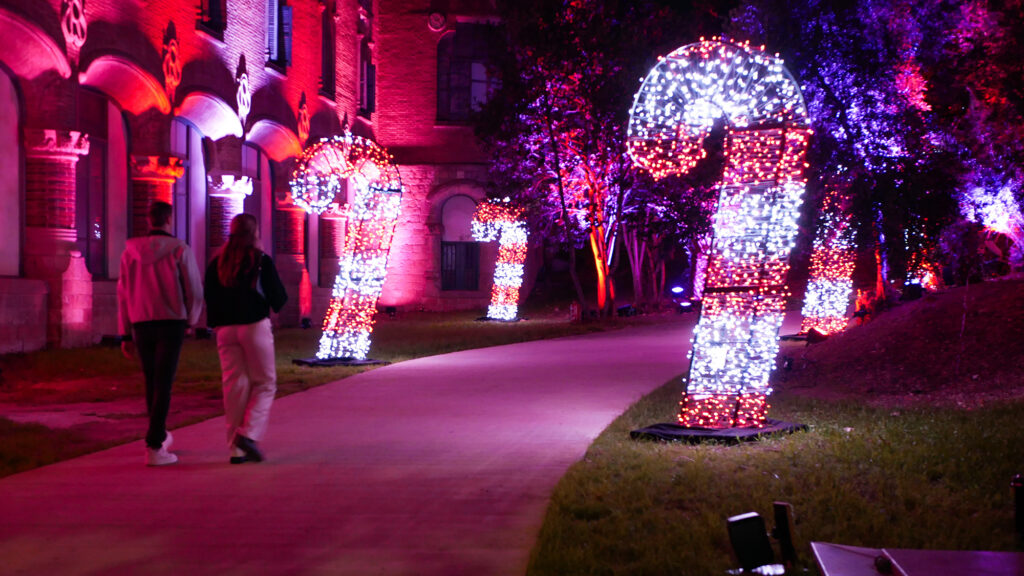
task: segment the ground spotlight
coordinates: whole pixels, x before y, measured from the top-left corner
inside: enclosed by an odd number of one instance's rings
[[[794,520],[792,505],[784,502],[773,502],[773,511],[775,526],[770,535],[777,541],[783,564],[775,563],[775,553],[763,518],[756,512],[749,512],[727,518],[727,526],[731,545],[741,569],[728,572],[733,575],[749,574],[770,575],[785,575],[788,568],[792,567],[796,561],[796,552],[793,544]]]

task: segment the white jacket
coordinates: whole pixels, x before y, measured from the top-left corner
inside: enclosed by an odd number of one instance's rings
[[[191,327],[199,321],[204,300],[203,295],[202,280],[192,251],[186,243],[172,236],[159,233],[147,236],[129,239],[121,259],[119,280],[117,284],[118,306],[118,322],[122,335],[130,335],[133,323],[157,320],[186,320]]]

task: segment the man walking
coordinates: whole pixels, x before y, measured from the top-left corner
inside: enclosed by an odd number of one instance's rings
[[[150,231],[148,236],[129,239],[121,259],[117,288],[119,325],[122,337],[122,351],[127,358],[139,357],[144,375],[149,426],[146,436],[146,465],[161,466],[177,462],[177,456],[168,450],[173,439],[166,428],[171,389],[187,327],[196,325],[201,314],[203,299],[202,280],[192,251],[187,244],[171,235],[173,207],[166,202],[154,201],[149,210]]]

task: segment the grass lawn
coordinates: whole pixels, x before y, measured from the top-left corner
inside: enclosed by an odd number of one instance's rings
[[[1013,499],[1009,485],[1012,474],[1024,472],[1024,401],[975,410],[919,408],[895,410],[837,401],[813,400],[783,393],[774,396],[773,417],[807,424],[810,431],[736,446],[718,444],[688,445],[629,440],[629,431],[657,422],[672,422],[681,385],[676,379],[632,407],[596,440],[582,461],[573,466],[556,489],[530,563],[529,575],[650,575],[654,574],[713,575],[736,567],[726,531],[726,517],[757,510],[771,526],[773,500],[789,501],[796,508],[796,548],[809,567],[813,563],[808,542],[817,540],[871,547],[1014,550]]]
[[[0,477],[141,438],[145,431],[143,381],[137,363],[124,358],[118,347],[93,347],[81,349],[62,349],[0,356],[0,406],[60,411],[68,409],[68,405],[84,403],[86,408],[117,402],[133,407],[132,414],[101,423],[91,423],[53,429],[36,423],[22,423],[0,416]],[[374,332],[370,358],[393,362],[462,350],[585,333],[647,323],[675,321],[679,318],[670,314],[613,319],[602,323],[572,324],[563,312],[538,310],[528,312],[526,321],[511,323],[476,321],[480,313],[407,313],[395,318],[379,317]],[[183,350],[172,398],[169,427],[173,428],[223,414],[219,362],[214,341],[189,339]],[[292,359],[315,356],[321,330],[281,329],[275,332],[279,397],[341,379],[373,367],[309,367],[292,364]]]
[[[791,502],[796,512],[796,548],[810,574],[816,573],[809,542],[824,541],[869,547],[944,549],[1016,550],[1011,477],[1024,471],[1024,383],[1019,370],[1024,354],[1019,334],[1024,322],[1024,282],[1006,281],[952,290],[891,309],[870,323],[809,347],[802,343],[783,346],[783,354],[793,358],[793,370],[775,372],[771,417],[809,425],[808,431],[735,446],[719,444],[685,445],[630,440],[628,431],[659,422],[674,422],[683,382],[677,377],[632,407],[595,440],[583,459],[569,470],[556,489],[530,563],[529,575],[716,575],[737,567],[726,532],[726,517],[757,510],[771,527],[773,500]]]

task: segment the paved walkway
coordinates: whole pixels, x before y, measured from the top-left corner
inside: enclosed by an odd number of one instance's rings
[[[277,400],[265,446],[269,461],[263,464],[228,465],[220,417],[175,431],[174,450],[182,461],[173,467],[144,468],[141,442],[134,443],[0,480],[0,574],[73,574],[222,575],[276,574],[478,576],[523,574],[553,488],[570,465],[580,459],[592,439],[630,404],[683,370],[693,317],[678,323],[462,352],[399,363]]]

